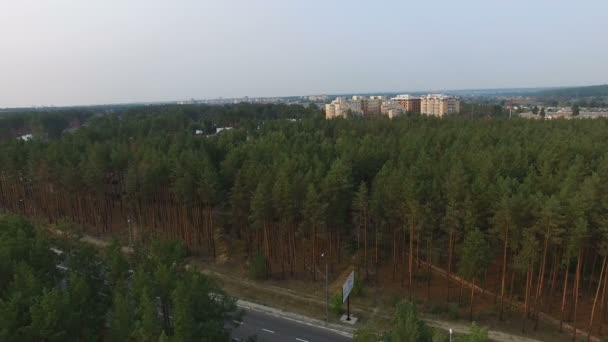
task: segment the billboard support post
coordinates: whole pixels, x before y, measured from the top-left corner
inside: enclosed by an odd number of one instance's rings
[[[347,316],[346,320],[349,321],[350,321],[350,297],[348,297],[347,302]]]

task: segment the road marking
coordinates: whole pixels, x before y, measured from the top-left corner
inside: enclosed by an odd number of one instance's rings
[[[262,328],[261,330],[265,331],[269,333],[276,333],[274,331]]]
[[[297,338],[296,339],[297,341],[306,342],[310,342],[308,341],[303,339]]]
[[[346,337],[353,338],[353,334],[342,331],[324,326],[318,325],[313,324],[309,322],[305,322],[300,320],[285,316],[281,316],[267,311],[255,308],[250,306],[237,303],[237,306],[249,310],[254,311],[281,319],[296,322],[300,324],[307,325],[313,327],[327,330]]]
[[[235,320],[233,320],[233,322],[240,325],[244,324],[245,323]]]

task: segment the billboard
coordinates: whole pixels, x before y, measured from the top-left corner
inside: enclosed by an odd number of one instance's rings
[[[347,299],[354,285],[354,271],[352,271],[348,277],[343,285],[343,291],[342,295],[343,303],[346,302]]]

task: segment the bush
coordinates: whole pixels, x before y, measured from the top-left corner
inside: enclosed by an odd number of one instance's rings
[[[432,336],[432,342],[444,342],[448,341],[448,335],[445,331],[438,329],[433,329]]]
[[[265,280],[267,277],[267,261],[265,256],[261,255],[255,255],[251,261],[250,265],[250,277],[257,280]]]
[[[470,329],[468,334],[459,339],[459,341],[464,342],[484,342],[489,341],[488,334],[488,330],[484,328],[479,326],[474,322],[473,322]]]
[[[336,315],[340,315],[344,312],[343,307],[342,296],[339,294],[335,294],[331,296],[330,303],[330,311]]]

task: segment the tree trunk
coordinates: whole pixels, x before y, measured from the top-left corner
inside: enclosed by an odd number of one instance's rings
[[[449,234],[448,259],[448,266],[446,278],[447,292],[447,300],[445,301],[449,302],[450,300],[450,285],[452,258],[453,238],[453,234],[451,231]]]
[[[508,234],[509,230],[507,226],[504,237],[503,256],[502,278],[501,285],[500,303],[499,320],[503,320],[504,297],[505,287],[506,276],[507,264],[508,239]]]
[[[312,255],[312,263],[311,268],[313,275],[313,281],[316,281],[316,253],[317,255],[316,246],[316,224],[313,224],[313,228]]]
[[[375,274],[376,282],[377,284],[378,274],[378,225],[376,225],[375,228]]]
[[[514,282],[516,273],[515,270],[512,270],[511,273],[511,278],[509,290],[509,312],[511,312],[513,308],[513,303],[514,285],[515,284]]]
[[[600,311],[599,320],[600,318],[599,331],[599,335],[601,335],[602,331],[602,327],[604,316],[605,299],[606,289],[608,286],[608,270],[606,270],[604,280],[602,294],[601,298]]]
[[[470,318],[469,316],[471,323],[473,320],[473,312],[474,300],[474,296],[475,290],[474,292],[475,286],[475,279],[472,280],[471,293],[470,310]]]
[[[430,300],[431,294],[430,287],[431,289],[431,282],[432,272],[431,268],[432,256],[432,234],[431,236],[427,243],[428,252],[427,253],[427,300]]]
[[[602,284],[603,274],[604,276],[604,271],[606,263],[606,256],[604,256],[601,269],[599,280],[596,291],[592,308],[591,315],[588,327],[587,336],[586,340],[589,342],[591,334],[591,332],[593,324],[594,315],[598,297],[599,295],[600,288]]]
[[[560,326],[559,331],[562,332],[562,330],[564,319],[564,314],[566,302],[566,297],[568,285],[569,266],[569,262],[568,260],[566,267],[564,278],[562,301],[560,315]]]
[[[413,284],[413,269],[414,237],[414,225],[412,224],[411,223],[410,228],[409,255],[409,263],[408,267],[409,271],[408,273],[409,277],[408,282],[409,294],[409,298],[410,302],[412,300]]]
[[[522,320],[522,332],[525,332],[525,325],[528,314],[529,296],[531,284],[531,262],[529,262],[527,274],[526,272],[526,284],[525,293],[524,310]]]
[[[583,293],[586,294],[587,294],[591,292],[592,285],[595,272],[595,266],[596,268],[598,254],[597,253],[593,253],[594,255],[591,268],[590,276],[588,282],[587,290]],[[587,273],[583,272],[583,275]]]
[[[462,304],[462,298],[463,290],[464,280],[461,276],[460,279],[460,280],[458,301],[459,304]]]
[[[539,305],[538,301],[540,296],[542,296],[542,290],[544,281],[544,277],[546,265],[546,260],[548,247],[549,237],[549,233],[548,229],[545,235],[545,239],[543,251],[543,257],[539,277],[537,283],[537,288],[533,306],[533,312],[535,316],[535,321],[534,330],[536,330],[538,326],[538,317],[539,311],[538,305]]]
[[[403,234],[401,234],[402,241],[401,242],[401,257],[400,266],[401,264],[400,281],[401,287],[403,288],[404,286],[406,267],[405,268],[406,260],[406,234],[405,230],[402,230]],[[397,262],[395,259],[395,263],[394,267],[396,267]],[[409,287],[408,289],[408,294],[409,292]],[[395,235],[395,239],[396,241],[396,237]]]
[[[367,245],[368,241],[367,234],[367,215],[364,215],[365,220],[364,223],[364,261],[366,276],[366,280],[369,276],[368,266],[367,251]]]
[[[393,244],[392,248],[393,260],[392,279],[393,281],[395,280],[395,276],[397,265],[397,255],[396,249],[397,237],[397,233],[395,229],[393,229]]]
[[[578,259],[575,279],[574,298],[574,314],[573,321],[572,321],[574,333],[573,334],[573,342],[576,341],[577,330],[576,325],[577,314],[578,304],[578,296],[580,284],[580,272],[582,261],[582,252],[583,254],[582,250],[579,254]]]
[[[559,252],[555,252],[553,258],[553,262],[551,276],[550,275],[551,282],[549,292],[549,300],[547,304],[549,305],[549,310],[551,309],[553,301],[553,292],[558,271],[558,258]]]

